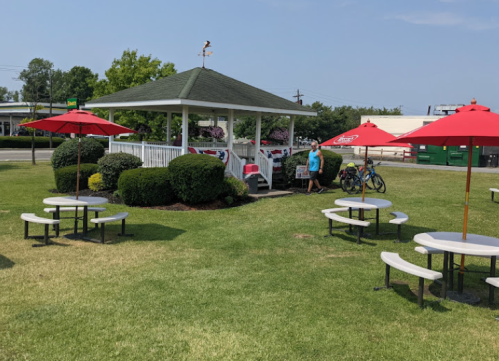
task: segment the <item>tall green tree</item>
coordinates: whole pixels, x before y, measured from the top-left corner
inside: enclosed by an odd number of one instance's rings
[[[77,97],[82,102],[92,99],[94,91],[95,86],[98,80],[98,74],[94,73],[88,68],[80,66],[73,66],[65,75],[65,89],[66,93],[64,99]]]
[[[48,102],[50,99],[50,75],[54,64],[49,61],[39,58],[35,58],[28,63],[28,68],[20,72],[19,79],[24,82],[21,92],[22,98],[23,101],[31,103],[31,118],[35,118],[36,105],[41,102]]]
[[[7,101],[7,97],[8,91],[7,87],[1,87],[0,85],[0,101]]]
[[[93,99],[120,91],[176,74],[173,62],[163,63],[158,59],[151,56],[137,55],[137,50],[132,51],[125,50],[120,59],[114,59],[111,66],[105,73],[107,79],[102,79],[96,82],[94,88]],[[115,122],[134,130],[141,123],[150,125],[152,132],[145,137],[147,138],[154,139],[164,139],[165,134],[162,128],[166,123],[166,115],[162,113],[128,110],[119,110],[114,113]],[[99,116],[107,119],[109,115],[107,110],[95,109],[95,113]]]
[[[234,127],[234,135],[238,138],[243,138],[254,139],[256,135],[256,117],[246,116],[248,117],[240,117]],[[275,127],[282,127],[287,128],[289,125],[289,118],[282,116],[262,116],[261,127],[261,140],[268,140],[269,135]]]

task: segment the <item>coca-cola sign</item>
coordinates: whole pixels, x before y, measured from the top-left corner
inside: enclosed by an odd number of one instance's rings
[[[344,135],[334,141],[334,144],[347,144],[352,142],[359,137],[357,136],[359,135],[354,135],[344,136]]]

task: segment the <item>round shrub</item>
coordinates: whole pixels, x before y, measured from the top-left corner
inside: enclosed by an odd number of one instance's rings
[[[234,201],[247,199],[249,192],[249,188],[247,183],[234,177],[225,177],[223,183],[223,188],[220,195],[221,198],[225,199],[229,197]]]
[[[323,173],[318,175],[318,180],[321,186],[329,186],[336,177],[340,169],[343,160],[342,156],[329,150],[321,149],[324,159]],[[302,151],[284,159],[282,163],[284,167],[283,173],[288,184],[291,185],[300,186],[302,181],[295,179],[296,171],[296,166],[306,164],[308,157],[310,151]]]
[[[58,192],[63,193],[72,192],[76,191],[77,183],[77,165],[73,165],[57,169],[54,173],[56,185]],[[79,190],[88,189],[88,178],[94,174],[98,172],[98,166],[95,164],[80,164],[80,173]]]
[[[77,164],[78,162],[78,137],[64,142],[54,150],[51,160],[54,171],[60,168]],[[82,138],[81,149],[81,163],[89,163],[96,164],[99,158],[103,156],[105,152],[104,147],[94,139],[88,138]]]
[[[184,201],[192,204],[210,201],[216,199],[223,189],[225,166],[223,162],[219,159],[205,154],[187,154],[176,158],[170,162],[169,168],[170,172],[170,179],[175,195]]]
[[[140,168],[136,169],[128,170],[122,172],[119,178],[118,185],[118,189],[120,196],[125,204],[131,206],[158,206],[168,204],[173,199],[174,195],[169,178],[169,172],[168,168]]]
[[[100,191],[104,189],[104,186],[102,181],[102,177],[100,173],[94,173],[88,180],[88,188],[95,192]]]
[[[118,189],[118,180],[122,172],[126,170],[135,169],[141,166],[142,162],[139,157],[131,154],[125,153],[119,152],[121,153],[114,153],[108,154],[98,160],[99,169],[99,173],[101,173],[104,186],[104,189]]]

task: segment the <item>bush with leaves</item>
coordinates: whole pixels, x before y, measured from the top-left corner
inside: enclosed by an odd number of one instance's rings
[[[114,153],[108,154],[98,160],[99,170],[99,174],[101,172],[104,189],[118,189],[118,180],[122,172],[126,170],[135,169],[141,166],[142,162],[139,157],[131,154],[119,152],[120,153]]]
[[[247,199],[249,193],[249,189],[248,184],[241,180],[234,177],[225,177],[223,183],[223,188],[220,197],[224,199],[227,197],[231,197],[235,201]]]
[[[323,173],[318,175],[318,180],[321,186],[329,186],[336,177],[343,161],[342,156],[331,151],[322,149],[321,152],[323,154],[324,160]],[[296,174],[296,166],[306,164],[308,157],[310,151],[302,151],[282,160],[283,168],[283,173],[288,184],[294,186],[300,186],[302,181],[295,178]]]
[[[210,201],[216,199],[223,189],[225,166],[223,162],[219,159],[205,154],[187,154],[176,158],[170,162],[169,166],[171,183],[176,196],[184,201],[192,204]]]
[[[18,136],[14,137],[6,136],[0,136],[0,148],[31,148],[32,144],[32,136]],[[35,136],[35,146],[37,149],[44,148],[49,148],[50,144],[49,137]],[[61,138],[53,137],[52,139],[54,148],[59,146],[66,141]]]
[[[101,174],[99,173],[94,173],[88,180],[88,186],[92,191],[96,192],[100,191],[104,189],[104,187]]]
[[[54,150],[51,159],[52,166],[54,170],[76,164],[78,163],[78,138],[77,138],[64,142]],[[103,146],[97,140],[90,138],[81,138],[81,163],[89,163],[96,164],[99,158],[104,156],[105,151]]]
[[[131,206],[158,206],[168,204],[174,197],[173,190],[170,181],[168,168],[138,168],[124,171],[119,178],[118,185],[118,189],[120,196],[125,204]]]
[[[58,192],[63,193],[72,192],[76,191],[77,183],[77,165],[72,165],[66,167],[60,168],[54,171],[54,174],[56,185]],[[98,166],[95,164],[80,164],[80,173],[79,190],[88,189],[88,179],[94,174],[98,172]]]

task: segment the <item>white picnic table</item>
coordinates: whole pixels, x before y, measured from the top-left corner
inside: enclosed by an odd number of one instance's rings
[[[464,241],[462,232],[430,232],[417,234],[413,237],[415,242],[424,246],[435,248],[444,251],[444,257],[442,289],[442,298],[446,297],[448,277],[449,277],[448,266],[448,260],[449,254],[459,254],[490,257],[491,262],[490,269],[490,277],[495,277],[496,263],[496,256],[499,255],[499,239],[492,237],[473,234],[467,234]],[[494,288],[491,284],[489,287],[489,302],[493,303],[494,292]]]
[[[48,205],[52,205],[56,207],[56,210],[54,219],[60,219],[60,210],[59,212],[61,206],[66,207],[83,207],[84,212],[83,221],[83,237],[86,237],[87,230],[88,224],[88,207],[90,206],[101,205],[107,203],[108,199],[103,197],[83,196],[79,196],[77,200],[75,196],[67,196],[65,197],[51,197],[43,199],[43,203]],[[77,218],[75,215],[75,227],[74,234],[77,235]],[[57,223],[56,228],[56,234],[58,237],[59,231],[59,226]]]
[[[363,202],[361,197],[348,197],[335,200],[335,204],[343,207],[347,207],[351,209],[355,208],[359,209],[359,213],[361,213],[360,210],[363,209],[367,210],[374,209],[376,210],[376,235],[379,235],[379,209],[388,208],[392,206],[392,202],[384,199],[372,198],[365,198]]]

